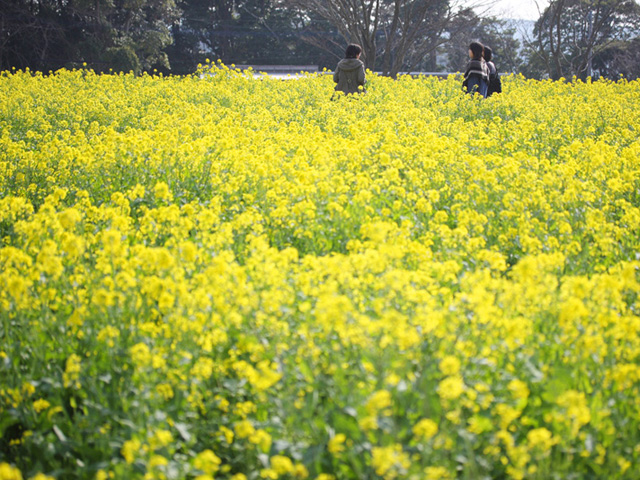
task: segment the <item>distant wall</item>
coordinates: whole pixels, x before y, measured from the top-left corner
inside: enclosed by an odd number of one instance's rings
[[[318,65],[242,65],[236,64],[235,68],[242,70],[245,70],[250,68],[255,72],[263,72],[269,74],[280,74],[278,75],[296,74],[302,72],[316,72],[320,69]]]
[[[246,70],[250,68],[256,73],[264,72],[269,75],[278,76],[294,75],[303,72],[319,72],[319,65],[257,65],[235,64],[234,67],[241,70]],[[458,72],[421,72],[399,72],[399,75],[424,76],[435,76],[445,78],[450,75],[454,75]]]

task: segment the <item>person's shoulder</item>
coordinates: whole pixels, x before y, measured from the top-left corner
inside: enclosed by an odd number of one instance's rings
[[[353,71],[364,67],[364,63],[360,60],[355,58],[343,58],[338,64],[337,68],[346,71]]]
[[[351,67],[351,68],[356,64],[362,62],[358,59],[352,58],[342,58],[338,63],[338,67]]]

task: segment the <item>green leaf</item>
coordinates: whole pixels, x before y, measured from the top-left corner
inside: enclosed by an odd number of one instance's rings
[[[572,370],[562,367],[554,369],[553,374],[549,376],[549,379],[541,396],[547,403],[555,403],[557,398],[563,393],[572,388],[573,380]]]
[[[5,413],[0,420],[0,437],[3,437],[6,430],[8,428],[17,423],[20,423],[18,419],[12,416],[7,416]]]
[[[312,382],[314,379],[312,371],[308,365],[305,361],[301,361],[298,365],[298,368],[300,372],[303,376],[308,382]]]

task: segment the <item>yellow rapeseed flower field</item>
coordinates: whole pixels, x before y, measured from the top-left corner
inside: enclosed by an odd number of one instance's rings
[[[640,471],[640,82],[540,82],[512,76],[504,79],[504,93],[482,101],[462,94],[459,78],[384,78],[370,74],[366,96],[331,100],[333,84],[329,75],[307,75],[293,82],[261,79],[210,63],[192,77],[97,75],[90,71],[3,72],[0,81],[0,480],[17,479],[312,479],[639,479]]]

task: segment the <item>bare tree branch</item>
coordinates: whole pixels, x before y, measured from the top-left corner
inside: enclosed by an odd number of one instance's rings
[[[431,55],[444,40],[443,35],[460,10],[460,0],[281,0],[281,2],[297,8],[301,11],[312,12],[330,23],[347,43],[359,43],[363,49],[363,59],[368,68],[374,69],[380,68],[385,75],[395,76],[401,71],[420,62],[427,55]],[[484,5],[492,2],[488,0]]]

